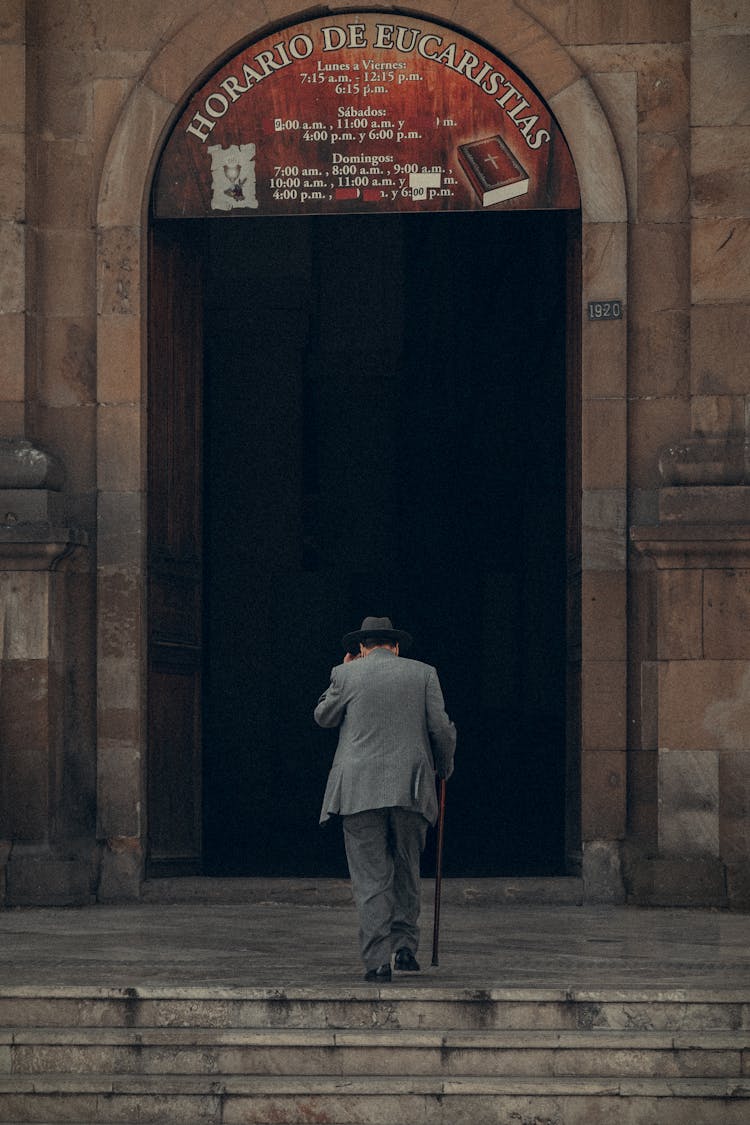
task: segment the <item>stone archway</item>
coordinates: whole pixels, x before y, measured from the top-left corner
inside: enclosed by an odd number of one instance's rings
[[[101,896],[107,898],[109,881],[136,893],[142,870],[145,805],[144,758],[145,455],[145,302],[143,265],[147,254],[147,210],[151,179],[163,139],[191,87],[239,42],[260,34],[268,12],[252,1],[228,7],[218,1],[180,30],[151,63],[132,92],[115,131],[105,160],[98,206],[98,369],[99,373],[98,514],[98,837],[105,841]],[[581,779],[570,779],[580,793],[585,876],[595,880],[598,898],[620,896],[618,844],[625,827],[625,652],[626,528],[625,522],[626,326],[624,319],[603,325],[581,325],[581,486],[582,490],[581,571],[584,628],[582,640]],[[582,197],[582,300],[626,295],[626,199],[619,156],[607,119],[587,80],[555,39],[509,0],[498,9],[497,3],[457,7],[450,16],[468,32],[493,44],[536,84],[564,131],[576,165]],[[274,14],[289,23],[293,14],[280,3]],[[118,644],[111,644],[111,620],[118,621]]]

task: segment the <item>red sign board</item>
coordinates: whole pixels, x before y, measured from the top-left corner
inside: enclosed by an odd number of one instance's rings
[[[563,135],[542,99],[503,59],[453,30],[410,17],[349,13],[301,23],[248,47],[226,64],[192,97],[166,144],[155,181],[154,210],[157,217],[245,216],[391,211],[578,208],[579,196],[575,169]]]

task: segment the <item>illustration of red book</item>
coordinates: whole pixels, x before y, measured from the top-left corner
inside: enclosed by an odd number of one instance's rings
[[[527,173],[500,136],[493,136],[458,146],[459,161],[479,198],[485,207],[525,194],[528,190],[530,181]]]

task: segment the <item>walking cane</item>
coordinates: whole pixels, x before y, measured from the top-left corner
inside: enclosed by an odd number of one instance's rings
[[[442,858],[444,834],[445,807],[446,797],[446,780],[442,777],[439,781],[439,812],[437,828],[436,859],[434,917],[432,956],[431,966],[439,966],[438,953],[442,872]]]

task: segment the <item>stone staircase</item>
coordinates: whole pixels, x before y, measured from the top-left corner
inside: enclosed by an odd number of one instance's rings
[[[488,991],[437,987],[395,978],[390,986],[317,987],[289,989],[148,987],[120,990],[77,987],[0,989],[0,1122],[93,1125],[267,1125],[323,1123],[334,1125],[654,1125],[744,1125],[750,1122],[750,993],[651,990],[589,993],[521,988]]]

